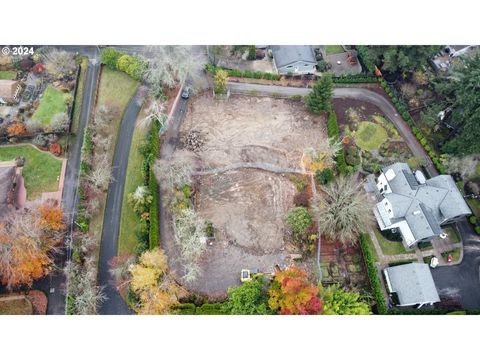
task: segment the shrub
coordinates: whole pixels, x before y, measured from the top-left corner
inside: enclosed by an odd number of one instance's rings
[[[422,137],[420,141],[421,145],[424,146],[427,144],[427,140],[426,139]]]
[[[108,68],[113,70],[116,69],[118,60],[122,55],[120,52],[113,48],[104,48],[101,53],[101,63],[106,65]]]
[[[471,215],[473,216],[470,216],[469,220],[472,225],[475,225],[477,222],[477,217],[475,215]]]
[[[480,235],[480,226],[476,226],[475,229],[476,234]]]
[[[223,309],[223,304],[219,303],[212,303],[214,304],[208,303],[206,303],[196,308],[196,315],[226,315],[225,311]]]
[[[158,186],[156,178],[153,173],[153,170],[150,170],[149,183],[149,190],[152,196],[152,201],[150,205],[149,232],[149,248],[152,249],[159,246],[159,234],[158,211]]]
[[[294,204],[295,206],[308,207],[309,205],[310,200],[308,195],[305,191],[301,191],[294,196]]]
[[[40,134],[36,136],[32,141],[33,144],[39,147],[46,147],[48,144],[48,139],[45,135],[41,134]]]
[[[308,229],[313,223],[311,216],[307,208],[303,207],[293,207],[289,212],[287,216],[287,224],[292,230],[295,235],[303,236],[306,235]]]
[[[62,148],[60,144],[58,143],[53,143],[49,145],[49,150],[53,155],[58,156],[60,156],[62,153]]]
[[[192,303],[186,303],[184,304],[180,304],[174,307],[174,310],[180,315],[195,315],[196,311],[196,305]]]
[[[370,240],[368,234],[362,234],[360,237],[360,243],[362,250],[367,270],[367,273],[369,277],[372,290],[377,306],[377,310],[379,314],[387,314],[387,305],[383,293],[380,280],[378,274],[377,270],[371,250],[369,244]]]
[[[328,168],[327,169],[321,170],[317,170],[315,173],[315,177],[318,182],[322,185],[325,185],[332,181],[334,177],[334,174],[332,170]]]
[[[290,97],[291,100],[296,101],[302,101],[303,97],[302,96],[297,94],[298,95],[294,95]]]

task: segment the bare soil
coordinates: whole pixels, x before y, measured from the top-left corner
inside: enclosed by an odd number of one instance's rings
[[[202,273],[194,282],[188,285],[188,289],[211,298],[222,296],[229,287],[240,285],[240,270],[247,268],[257,268],[263,272],[272,273],[276,264],[283,268],[289,265],[296,250],[289,242],[285,219],[289,209],[294,206],[293,199],[297,191],[295,184],[290,181],[292,174],[281,174],[254,169],[239,169],[212,175],[197,176],[196,180],[194,204],[196,210],[202,218],[212,221],[216,230],[215,237],[203,255],[200,262]],[[187,115],[181,130],[180,138],[185,138],[191,130],[202,133],[202,146],[195,151],[199,159],[199,167],[203,169],[218,168],[237,163],[251,162],[273,164],[283,168],[301,168],[301,157],[306,147],[318,145],[325,140],[324,118],[310,114],[302,103],[288,100],[263,97],[232,96],[226,101],[214,100],[208,93],[191,99]],[[180,261],[173,261],[171,267],[174,273],[181,275]],[[166,246],[167,255],[174,256],[175,251]]]

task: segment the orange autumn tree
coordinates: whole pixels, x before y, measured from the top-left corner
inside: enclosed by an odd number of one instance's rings
[[[293,266],[276,273],[269,291],[269,305],[272,310],[277,311],[283,315],[308,315],[319,314],[322,310],[322,303],[318,296],[318,288],[308,282],[307,273],[294,266]]]
[[[64,236],[63,211],[55,206],[48,204],[33,206],[29,209],[10,213],[0,225],[0,282],[10,288],[26,285],[31,286],[33,281],[43,277],[50,271],[56,247]]]
[[[20,123],[13,123],[7,128],[7,132],[9,136],[21,136],[26,134],[27,132],[25,125]]]

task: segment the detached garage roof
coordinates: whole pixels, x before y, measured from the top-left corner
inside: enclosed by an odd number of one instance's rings
[[[301,61],[316,64],[315,55],[312,46],[308,45],[276,45],[271,47],[274,59],[277,67],[280,68]]]
[[[390,292],[395,292],[398,296],[400,306],[410,306],[420,304],[426,304],[438,302],[440,301],[438,293],[436,288],[428,265],[421,263],[412,263],[390,267],[384,270]]]

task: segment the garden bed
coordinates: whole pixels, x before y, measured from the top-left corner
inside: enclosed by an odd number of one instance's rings
[[[0,315],[33,315],[33,308],[32,303],[23,296],[2,296],[0,299]]]

